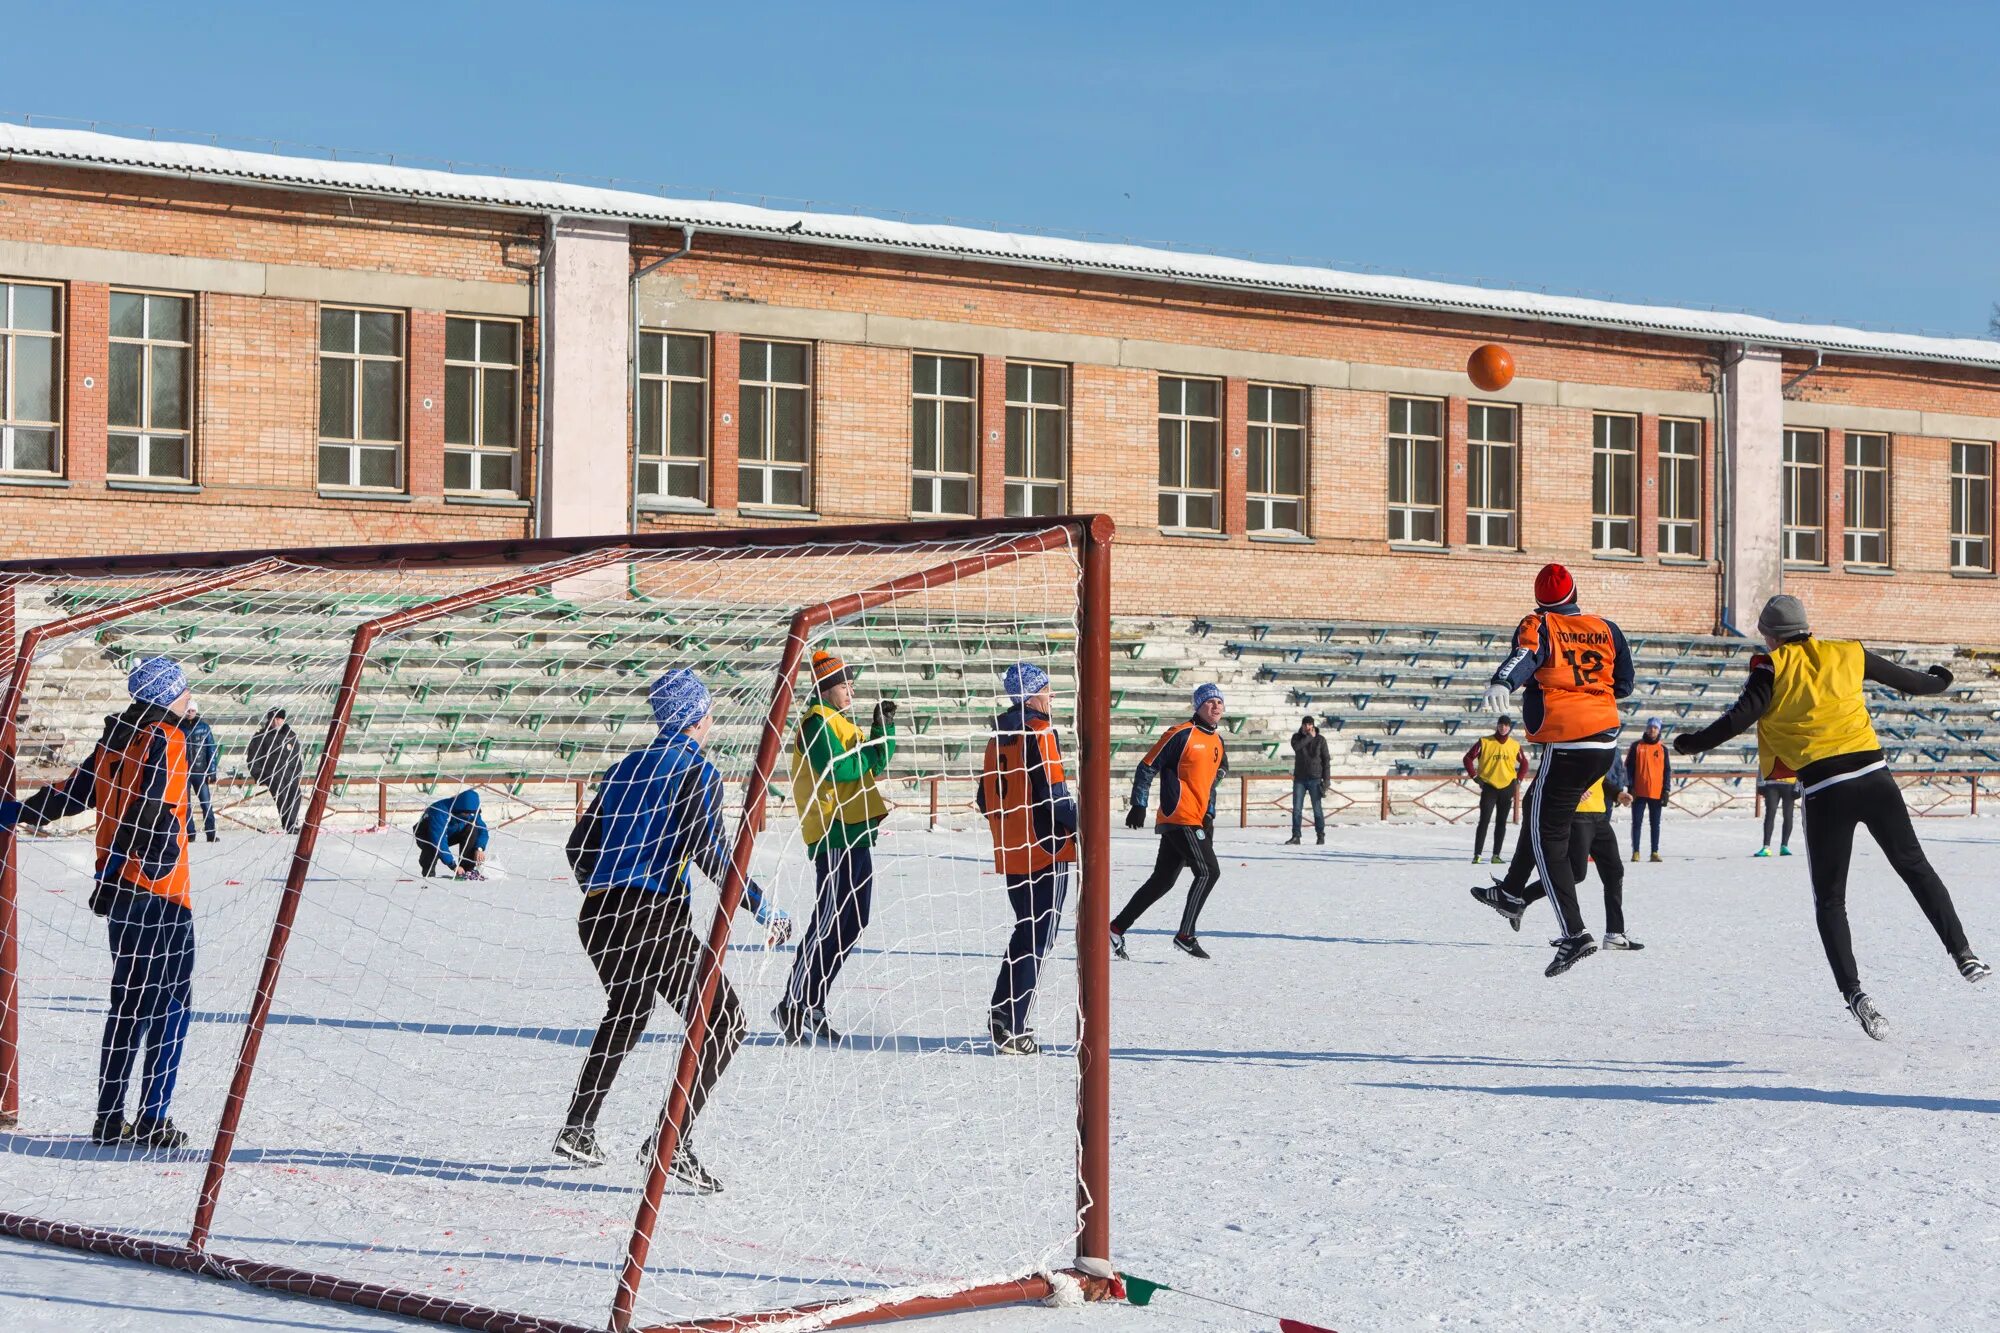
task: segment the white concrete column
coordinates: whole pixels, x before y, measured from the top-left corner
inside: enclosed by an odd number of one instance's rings
[[[1725,529],[1721,536],[1725,566],[1722,597],[1725,613],[1738,630],[1751,635],[1765,600],[1782,590],[1781,496],[1783,484],[1783,412],[1781,352],[1773,348],[1737,345],[1727,349],[1725,373],[1728,489]]]
[[[557,221],[547,277],[548,287],[544,335],[548,340],[547,441],[539,484],[543,535],[554,537],[617,534],[626,531],[630,494],[627,420],[629,227],[578,218]]]

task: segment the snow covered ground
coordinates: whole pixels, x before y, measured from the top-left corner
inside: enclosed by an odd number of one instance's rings
[[[1864,979],[1893,1025],[1887,1044],[1867,1041],[1837,1001],[1812,926],[1804,859],[1756,861],[1750,822],[1668,823],[1668,864],[1628,866],[1627,916],[1644,953],[1598,956],[1546,981],[1546,908],[1518,935],[1466,896],[1468,830],[1413,826],[1336,828],[1327,849],[1279,847],[1280,831],[1222,832],[1224,877],[1203,924],[1213,963],[1183,959],[1167,943],[1178,895],[1157,907],[1114,972],[1115,1247],[1121,1267],[1173,1287],[1341,1329],[1968,1328],[2000,1326],[2000,1197],[1989,1172],[2000,1101],[1990,1070],[2000,986],[1967,987],[1871,846],[1859,852],[1850,903]],[[632,1204],[633,1171],[619,1168],[669,1067],[677,1022],[658,1017],[605,1118],[618,1163],[594,1175],[552,1166],[545,1151],[599,1000],[569,925],[575,893],[553,873],[555,831],[519,824],[495,845],[508,874],[482,887],[408,884],[402,834],[336,838],[324,884],[302,924],[218,1221],[216,1247],[475,1297],[542,1283],[540,1310],[589,1318]],[[700,1147],[729,1189],[709,1201],[669,1195],[652,1314],[711,1299],[717,1289],[822,1291],[1063,1244],[1067,1061],[995,1061],[972,1044],[1005,921],[970,835],[901,833],[885,851],[876,925],[832,1006],[863,1040],[856,1051],[798,1053],[770,1044],[768,1012],[789,954],[733,954],[754,1034],[704,1122]],[[27,848],[27,1116],[0,1144],[4,1206],[170,1234],[192,1198],[200,1163],[108,1158],[82,1147],[103,968],[98,934],[62,882],[86,848],[66,839]],[[0,1245],[0,1328],[37,1330],[392,1329],[405,1322],[4,1240]],[[212,1125],[269,903],[276,839],[241,834],[208,863],[197,1023],[177,1113],[198,1135]],[[998,1311],[955,1320],[971,1333],[1133,1328],[1244,1329],[1271,1323],[1168,1291],[1148,1307]],[[1978,946],[2000,955],[1992,820],[1933,820],[1920,827]],[[1060,1030],[1074,961],[1065,933],[1041,1015],[1044,1034]],[[1151,837],[1119,833],[1116,882],[1121,901],[1151,862]],[[785,905],[803,911],[805,885],[776,864],[765,875]]]

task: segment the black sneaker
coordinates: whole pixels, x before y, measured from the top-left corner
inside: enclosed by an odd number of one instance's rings
[[[1526,903],[1522,900],[1513,898],[1502,891],[1496,883],[1484,886],[1475,886],[1470,890],[1471,896],[1494,910],[1505,918],[1516,933],[1521,929],[1521,921],[1526,909]]]
[[[705,1170],[687,1142],[683,1141],[678,1146],[669,1168],[669,1175],[687,1185],[700,1195],[712,1195],[720,1192],[723,1188],[721,1182]],[[653,1145],[649,1142],[646,1146],[646,1157],[650,1161]]]
[[[1002,1055],[1031,1056],[1039,1054],[1039,1045],[1032,1032],[1013,1033],[1001,1028],[994,1032],[994,1045],[996,1053]]]
[[[135,1146],[159,1150],[178,1150],[188,1146],[189,1138],[187,1134],[174,1125],[170,1118],[155,1121],[141,1120],[130,1125],[127,1141]]]
[[[1124,933],[1113,928],[1109,933],[1111,951],[1114,957],[1123,960],[1129,960],[1129,955],[1126,949]]]
[[[1847,998],[1847,1006],[1868,1036],[1877,1041],[1886,1040],[1887,1021],[1865,992],[1858,991]]]
[[[1287,839],[1285,845],[1301,845],[1301,836],[1294,835]]]
[[[131,1127],[121,1115],[99,1117],[94,1123],[90,1137],[93,1144],[103,1147],[111,1147],[129,1145],[131,1137]]]
[[[1597,952],[1598,945],[1591,935],[1587,932],[1553,941],[1557,953],[1545,970],[1545,977],[1552,978],[1564,973],[1580,960]]]
[[[553,1150],[557,1155],[587,1166],[595,1167],[604,1165],[605,1158],[593,1128],[585,1126],[567,1126],[558,1133],[553,1145]]]
[[[1976,983],[1991,975],[1992,968],[1970,951],[1953,956],[1963,978],[1969,982]]]
[[[1326,841],[1325,834],[1322,832],[1316,835],[1316,845],[1324,845]]]
[[[773,1009],[773,1016],[787,1045],[797,1046],[809,1044],[805,1029],[805,1017],[804,1010],[787,1002],[781,1002]]]
[[[1184,953],[1191,957],[1204,960],[1209,960],[1211,956],[1202,946],[1196,936],[1177,934],[1173,938],[1173,945]]]

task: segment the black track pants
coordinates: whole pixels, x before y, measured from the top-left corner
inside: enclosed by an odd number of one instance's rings
[[[1919,904],[1948,951],[1956,955],[1970,950],[1949,893],[1923,852],[1896,780],[1888,770],[1880,768],[1843,780],[1833,781],[1804,793],[1804,831],[1818,928],[1826,954],[1843,999],[1860,989],[1845,906],[1847,879],[1856,826],[1865,826]]]
[[[1568,858],[1573,881],[1580,883],[1594,862],[1603,888],[1605,907],[1605,933],[1623,935],[1625,928],[1622,899],[1624,869],[1619,846],[1608,814],[1579,814],[1573,822]],[[1536,882],[1521,897],[1531,904],[1547,895],[1544,887]]]
[[[1112,922],[1111,930],[1123,934],[1171,888],[1183,867],[1193,874],[1179,930],[1183,936],[1195,935],[1200,913],[1219,876],[1219,866],[1213,850],[1212,828],[1166,824],[1159,828],[1159,846],[1154,870]]]
[[[1479,782],[1480,799],[1478,824],[1475,839],[1475,857],[1481,856],[1485,849],[1489,820],[1493,827],[1492,856],[1503,855],[1505,838],[1513,800],[1513,786],[1495,787]]]
[[[1585,793],[1610,770],[1616,754],[1616,739],[1552,743],[1543,746],[1523,817],[1525,827],[1501,887],[1509,896],[1522,897],[1531,879],[1538,876],[1548,892],[1561,934],[1566,937],[1585,933],[1579,909],[1570,857],[1571,832],[1577,806]]]
[[[1763,818],[1763,846],[1768,847],[1771,843],[1774,824],[1782,804],[1782,831],[1780,840],[1781,846],[1788,846],[1792,836],[1798,789],[1796,784],[1783,784],[1782,786],[1770,785],[1765,788]]]

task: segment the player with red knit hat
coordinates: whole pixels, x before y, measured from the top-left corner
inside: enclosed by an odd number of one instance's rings
[[[1542,746],[1523,821],[1525,828],[1505,878],[1496,885],[1475,887],[1472,895],[1516,922],[1524,905],[1521,895],[1536,874],[1547,889],[1562,933],[1545,975],[1554,977],[1598,949],[1595,939],[1583,929],[1568,852],[1572,821],[1581,798],[1609,771],[1616,756],[1620,721],[1617,700],[1629,696],[1634,683],[1633,659],[1616,623],[1578,610],[1575,580],[1562,564],[1545,565],[1535,579],[1536,610],[1518,624],[1511,653],[1495,672],[1484,699],[1486,712],[1500,715],[1510,709],[1513,690],[1523,689],[1522,713],[1529,740]]]

